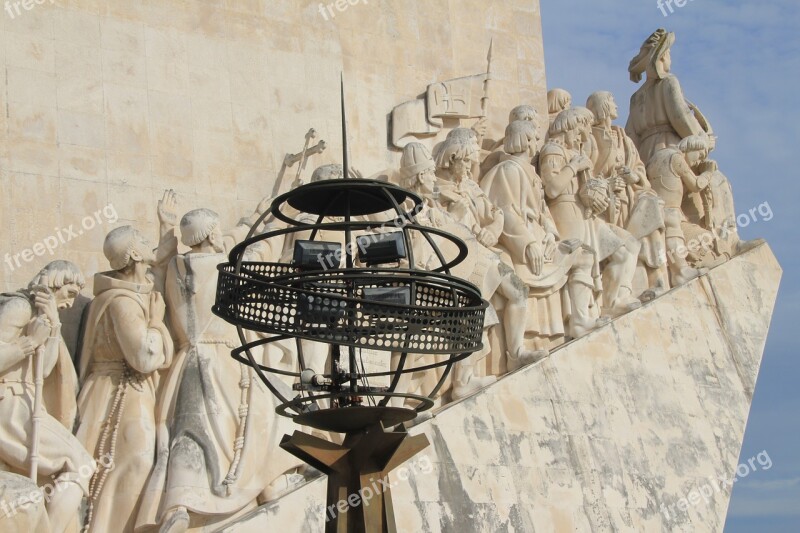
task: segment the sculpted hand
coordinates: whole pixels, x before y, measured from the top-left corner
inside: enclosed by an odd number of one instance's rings
[[[348,178],[351,179],[364,179],[363,173],[359,170],[353,167],[351,167],[348,172]]]
[[[526,259],[531,268],[531,270],[535,276],[541,275],[544,264],[544,254],[541,246],[537,243],[531,243],[526,250]]]
[[[476,133],[479,138],[483,138],[486,134],[488,130],[488,121],[486,117],[482,117],[473,125],[471,129]]]
[[[496,236],[490,231],[486,229],[481,229],[477,237],[478,241],[483,245],[489,248],[493,247],[498,241],[498,237]]]
[[[701,164],[701,168],[703,172],[711,172],[718,171],[719,167],[716,161],[711,159],[707,159]]]
[[[40,315],[31,322],[28,326],[27,336],[35,348],[45,343],[51,332],[51,323],[44,315]]]
[[[555,235],[551,233],[547,233],[543,242],[544,250],[544,260],[552,260],[554,253],[556,249],[556,240]]]
[[[46,288],[42,287],[34,289],[34,305],[40,315],[45,317],[52,327],[60,326],[60,318],[59,318],[55,295]]]
[[[35,353],[36,346],[31,338],[26,336],[27,337],[22,337],[13,342],[21,350],[25,357],[29,357]]]
[[[596,213],[603,213],[608,209],[609,205],[609,201],[607,197],[598,195],[593,199],[592,208]]]
[[[614,192],[623,192],[626,188],[626,182],[624,178],[620,177],[615,177],[612,182],[611,185]]]
[[[161,224],[166,225],[177,226],[178,221],[177,212],[177,196],[174,190],[170,189],[164,191],[162,198],[158,203],[158,219]]]
[[[592,169],[592,164],[590,159],[585,155],[581,154],[576,156],[571,159],[569,165],[574,168],[576,172],[584,171]]]
[[[458,220],[463,219],[469,211],[470,203],[468,199],[464,197],[459,197],[457,201],[452,202],[447,210]]]
[[[619,176],[625,184],[630,185],[634,185],[639,181],[639,177],[635,174],[632,171],[629,167],[623,166],[619,172]]]
[[[162,324],[164,320],[166,307],[163,297],[160,292],[153,291],[150,295],[150,325]]]

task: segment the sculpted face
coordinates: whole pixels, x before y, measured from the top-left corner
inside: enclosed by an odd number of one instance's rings
[[[701,163],[707,159],[708,153],[708,149],[702,150],[693,150],[686,153],[685,156],[686,160],[690,167],[695,168]]]
[[[451,170],[454,177],[458,180],[465,179],[470,168],[470,162],[465,159],[454,159],[451,165]]]
[[[421,193],[425,195],[429,195],[434,193],[435,189],[436,177],[434,169],[430,169],[422,172],[418,177],[419,188]]]
[[[616,120],[618,117],[618,107],[613,97],[609,96],[608,105],[609,103],[609,115],[612,120]]]
[[[580,130],[576,128],[577,129],[570,129],[564,132],[564,140],[565,144],[568,148],[576,150],[580,148],[580,138],[581,134]]]
[[[73,306],[75,298],[77,297],[81,290],[79,286],[75,284],[68,284],[53,292],[58,310],[62,310],[70,308]]]
[[[665,72],[670,72],[671,68],[671,51],[669,50],[668,49],[661,59],[663,66]]]
[[[216,253],[223,253],[224,251],[223,236],[218,224],[212,231],[209,237],[209,241],[213,248]]]
[[[155,253],[152,245],[145,236],[138,232],[137,231],[135,248],[141,257],[140,261],[146,264],[152,264],[155,260]]]

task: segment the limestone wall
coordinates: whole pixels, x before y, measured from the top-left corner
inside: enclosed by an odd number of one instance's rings
[[[156,203],[164,188],[176,188],[184,211],[201,206],[217,209],[229,225],[253,209],[260,198],[271,191],[285,154],[301,151],[306,131],[313,126],[330,147],[308,166],[340,160],[339,75],[344,70],[349,106],[353,164],[368,174],[396,165],[400,153],[388,150],[387,117],[394,106],[420,95],[433,81],[485,72],[488,43],[494,38],[493,133],[499,136],[511,106],[524,102],[545,106],[545,80],[538,0],[422,0],[338,0],[329,11],[317,0],[47,0],[26,2],[16,11],[0,12],[0,184],[0,254],[3,289],[22,287],[39,268],[55,257],[73,260],[88,274],[108,268],[100,247],[110,224],[133,223],[156,238]],[[56,241],[52,257],[43,247]]]
[[[426,433],[432,445],[391,478],[398,531],[453,532],[696,531],[722,531],[751,401],[782,271],[767,245],[762,245],[598,330],[553,352],[548,359],[508,376],[473,397],[448,406],[410,431]],[[224,531],[228,533],[246,533],[276,529],[284,533],[322,531],[325,479],[319,479]],[[705,486],[714,490],[706,499],[698,496]]]

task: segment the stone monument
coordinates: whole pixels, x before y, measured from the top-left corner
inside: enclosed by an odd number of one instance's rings
[[[681,496],[713,479],[730,479],[737,460],[781,272],[766,243],[737,238],[732,186],[710,154],[717,142],[709,121],[685,96],[671,71],[673,34],[660,28],[646,39],[628,69],[636,90],[625,130],[617,125],[614,96],[599,90],[580,108],[565,89],[546,90],[538,0],[410,2],[405,0],[237,2],[110,0],[106,2],[40,3],[0,26],[6,82],[0,94],[0,234],[4,292],[0,298],[0,426],[5,438],[0,457],[0,529],[9,531],[174,532],[320,531],[342,514],[394,516],[399,531],[721,529],[731,488],[721,483],[707,505],[681,509]],[[212,313],[219,281],[279,270],[290,278],[303,268],[294,254],[299,241],[334,232],[338,219],[297,222],[270,209],[309,183],[335,197],[373,186],[398,192],[394,212],[414,208],[426,236],[408,237],[388,268],[393,275],[409,271],[434,272],[455,249],[454,280],[487,306],[483,324],[472,324],[472,355],[442,366],[442,354],[398,345],[339,365],[333,339],[318,335],[291,342],[264,328],[243,333]],[[386,377],[370,393],[401,389],[384,407],[409,413],[422,403],[433,411],[387,424],[388,433],[431,445],[402,467],[389,461],[374,481],[360,478],[335,456],[357,448],[312,424],[287,449],[316,445],[317,467],[359,488],[327,506],[322,472],[298,462],[278,446],[292,430],[273,394],[307,391],[350,373],[351,391],[301,410],[308,423],[318,410],[359,404],[358,369]],[[360,237],[390,233],[370,204],[340,246],[350,250],[321,260],[311,273],[323,279],[357,266]],[[265,310],[266,289],[257,283],[238,304],[255,307],[253,322],[294,322],[299,302],[289,299]],[[424,327],[458,344],[453,324],[433,310]],[[343,77],[350,126],[343,137],[338,94]],[[264,367],[275,374],[274,382],[255,378]],[[232,258],[245,262],[220,277]],[[364,512],[374,498],[382,513]],[[396,377],[406,363],[415,371]]]

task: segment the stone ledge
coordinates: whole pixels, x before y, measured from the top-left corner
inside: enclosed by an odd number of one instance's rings
[[[734,476],[782,270],[765,243],[608,325],[554,351],[550,358],[500,379],[496,384],[470,397],[447,406],[411,429],[411,433],[425,432],[433,445],[392,475],[393,496],[399,531],[661,531],[684,530],[722,531],[732,487],[717,480]],[[223,531],[241,533],[279,527],[282,533],[322,531],[326,481],[320,477],[274,503],[262,507]],[[713,495],[683,507],[679,502],[695,490],[712,484]]]

